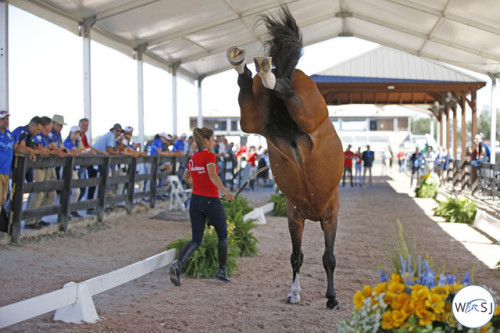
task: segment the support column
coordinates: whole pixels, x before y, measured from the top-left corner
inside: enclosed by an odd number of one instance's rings
[[[464,190],[466,186],[466,180],[465,176],[466,172],[465,165],[466,167],[466,158],[467,150],[466,139],[467,135],[466,114],[466,104],[465,95],[460,99],[461,115],[461,189]]]
[[[135,57],[137,60],[137,77],[138,99],[138,133],[139,141],[141,142],[141,146],[144,147],[144,140],[145,142],[144,135],[144,84],[143,61],[143,53],[147,48],[147,44],[143,44],[134,50]]]
[[[476,91],[472,91],[471,94],[471,99],[470,106],[472,110],[472,116],[471,123],[472,121],[471,142],[471,146],[473,151],[475,151],[477,147],[475,143],[474,142],[474,138],[477,134],[477,116],[476,95]],[[471,166],[470,169],[471,185],[471,189],[473,195],[476,192],[477,188],[477,173],[476,169]]]
[[[9,110],[8,71],[8,4],[6,0],[0,0],[0,109],[4,109]]]
[[[497,107],[496,102],[496,86],[497,78],[494,76],[490,76],[492,82],[491,95],[491,126],[490,149],[491,154],[490,159],[490,163],[495,165],[496,161],[496,128],[497,118],[496,111]]]
[[[441,112],[440,111],[438,120],[439,122],[439,145],[443,148],[444,148],[443,135],[443,112]]]
[[[435,140],[434,129],[435,119],[434,115],[431,115],[430,118],[430,135],[433,140]],[[438,147],[433,147],[436,148]]]
[[[446,113],[446,148],[449,150],[451,150],[450,133],[450,119],[449,117],[450,113],[450,109],[449,105],[446,105],[445,111]]]
[[[173,64],[171,68],[172,72],[172,135],[177,135],[177,105],[178,107],[177,98],[177,71],[180,66],[180,62],[177,62]]]
[[[458,138],[457,133],[457,107],[455,103],[452,108],[453,116],[453,127],[452,131],[453,147],[453,170],[453,188],[458,182],[458,169],[459,167],[457,163],[458,158],[457,153],[458,144],[457,139]]]
[[[205,77],[206,76],[200,76],[197,81],[198,93],[198,108],[197,127],[199,128],[203,127],[203,115],[202,96],[202,82]]]
[[[84,20],[79,26],[79,32],[82,37],[83,45],[83,82],[84,118],[87,118],[89,121],[89,126],[88,130],[86,134],[89,144],[92,145],[92,123],[91,100],[91,44],[90,35],[91,27],[95,24],[96,20],[95,16]]]

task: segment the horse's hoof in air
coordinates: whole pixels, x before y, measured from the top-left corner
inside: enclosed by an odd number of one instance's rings
[[[234,46],[230,47],[227,51],[227,58],[231,65],[236,66],[240,65],[244,62],[245,58],[246,51],[238,48],[239,47]]]
[[[254,60],[255,66],[258,73],[267,73],[271,72],[272,68],[272,57],[255,57]]]
[[[332,310],[340,310],[339,302],[335,299],[333,300],[328,300],[326,304],[327,309]]]
[[[294,294],[290,293],[287,298],[287,303],[290,304],[296,304],[300,303],[300,295],[296,294]]]

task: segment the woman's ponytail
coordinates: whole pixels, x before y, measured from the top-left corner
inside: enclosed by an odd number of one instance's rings
[[[204,139],[210,139],[214,133],[214,131],[213,130],[206,127],[202,127],[204,128],[195,128],[193,131],[193,137],[195,141],[197,148],[198,152],[204,149],[205,148]]]

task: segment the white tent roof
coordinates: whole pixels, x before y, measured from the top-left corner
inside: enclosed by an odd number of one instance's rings
[[[263,28],[255,25],[259,14],[276,10],[282,2],[288,5],[302,31],[305,45],[309,45],[339,36],[353,36],[413,54],[451,64],[485,74],[500,74],[500,6],[497,0],[271,0],[187,0],[181,1],[159,0],[8,0],[11,4],[48,20],[77,34],[80,30],[79,25],[84,22],[92,26],[91,38],[131,56],[134,49],[145,48],[144,61],[169,70],[179,64],[178,72],[192,79],[196,79],[229,69],[225,56],[226,49],[234,44],[245,48],[249,59],[262,54],[264,34]]]

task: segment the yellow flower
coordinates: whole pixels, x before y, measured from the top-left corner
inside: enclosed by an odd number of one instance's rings
[[[382,316],[382,318],[381,325],[383,329],[392,329],[395,327],[393,318],[392,311],[386,311]]]
[[[390,282],[393,283],[399,283],[403,282],[403,279],[401,275],[399,274],[393,274],[392,273]]]
[[[397,282],[392,282],[392,279],[391,281],[387,287],[387,292],[385,298],[384,296],[384,300],[387,304],[391,304],[394,298],[398,295],[404,293],[405,288],[404,284]]]
[[[393,326],[396,328],[401,326],[406,320],[409,316],[403,311],[397,310],[393,310],[392,313]]]
[[[373,286],[372,292],[373,292],[377,295],[379,295],[384,292],[386,291],[387,282],[382,282],[384,283],[380,283],[374,287]]]
[[[363,305],[364,298],[365,298],[360,290],[358,290],[353,297],[354,309],[357,310],[361,309],[361,308]]]
[[[438,314],[443,313],[445,305],[445,302],[441,295],[431,293],[427,303],[426,305],[431,308],[434,313]]]
[[[449,285],[446,285],[442,286],[437,286],[432,288],[431,291],[433,293],[441,295],[444,298],[442,299],[446,299],[450,292],[450,288]]]
[[[481,327],[480,326],[480,331],[481,333],[484,332],[488,332],[488,330],[491,326],[492,325],[491,322],[491,320],[489,323]]]
[[[405,293],[402,293],[397,295],[392,298],[392,302],[390,304],[392,309],[395,310],[402,310],[407,301],[408,303],[410,299],[410,297],[409,295]]]

